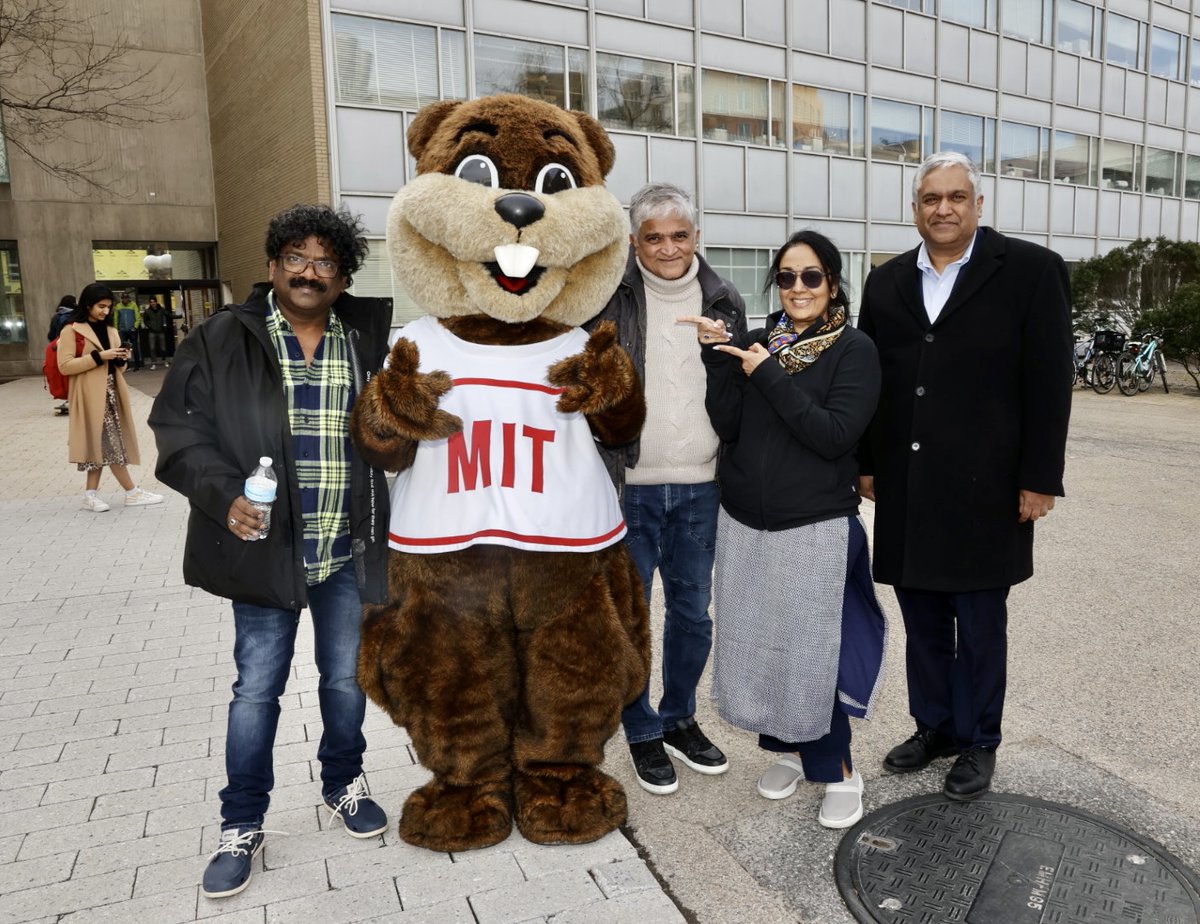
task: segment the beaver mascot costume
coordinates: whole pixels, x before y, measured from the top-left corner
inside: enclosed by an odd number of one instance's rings
[[[619,202],[602,186],[615,157],[612,143],[596,119],[523,96],[501,95],[470,101],[437,102],[419,111],[406,136],[419,174],[396,195],[388,216],[388,247],[395,274],[426,315],[402,328],[384,369],[367,384],[354,407],[351,436],[366,459],[398,474],[392,492],[388,606],[367,608],[359,659],[359,682],[368,696],[408,731],[420,761],[434,776],[406,800],[398,832],[409,843],[444,852],[484,847],[505,839],[515,823],[527,840],[541,844],[583,843],[599,838],[626,820],[626,797],[620,783],[597,769],[624,705],[640,694],[649,673],[648,614],[640,579],[624,544],[621,507],[594,443],[620,445],[637,437],[646,412],[641,384],[610,323],[588,335],[578,326],[599,313],[618,284],[627,258],[628,224]]]

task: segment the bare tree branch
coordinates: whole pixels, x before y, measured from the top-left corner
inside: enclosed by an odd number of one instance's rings
[[[71,129],[85,123],[123,127],[171,121],[177,117],[170,107],[179,87],[154,82],[148,69],[136,63],[134,49],[121,33],[105,44],[98,39],[94,17],[75,18],[62,0],[0,0],[0,114],[4,139],[40,169],[76,189],[109,191],[100,158],[77,153],[79,146],[71,142]]]

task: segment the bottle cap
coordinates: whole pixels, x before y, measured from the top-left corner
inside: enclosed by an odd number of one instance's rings
[[[272,458],[268,456],[262,456],[259,460],[259,464],[264,467],[268,468],[272,466]]]

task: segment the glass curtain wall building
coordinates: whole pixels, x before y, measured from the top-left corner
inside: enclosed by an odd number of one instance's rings
[[[429,101],[511,91],[591,112],[608,128],[618,153],[608,186],[624,203],[647,180],[673,181],[694,194],[701,211],[702,244],[711,263],[738,285],[756,314],[769,310],[759,288],[772,249],[794,230],[811,226],[831,236],[847,256],[848,282],[856,296],[868,268],[919,242],[911,222],[910,189],[917,162],[934,149],[960,150],[983,170],[984,223],[1055,249],[1071,262],[1087,258],[1142,236],[1194,240],[1200,236],[1200,17],[1200,0],[1109,0],[1098,5],[1075,0],[442,0],[323,0],[324,46],[335,198],[364,214],[374,237],[369,263],[355,280],[356,292],[395,296],[397,322],[412,316],[412,305],[391,276],[381,241],[391,195],[415,172],[403,141],[414,112]]]

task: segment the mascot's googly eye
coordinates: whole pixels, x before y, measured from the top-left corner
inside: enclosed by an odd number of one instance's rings
[[[550,163],[541,168],[536,179],[534,187],[535,191],[546,194],[551,194],[577,188],[577,184],[575,178],[569,169],[558,163]]]
[[[494,189],[499,188],[499,181],[498,172],[493,161],[485,155],[475,154],[466,157],[460,162],[454,172],[455,176],[470,182],[490,187]]]

